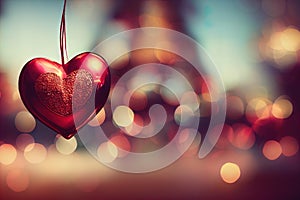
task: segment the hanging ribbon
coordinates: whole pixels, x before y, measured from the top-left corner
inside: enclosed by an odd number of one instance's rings
[[[68,59],[67,51],[66,38],[66,29],[65,16],[66,4],[66,0],[64,0],[64,4],[62,14],[60,28],[60,48],[61,58],[62,66],[64,66],[65,62],[65,58]]]

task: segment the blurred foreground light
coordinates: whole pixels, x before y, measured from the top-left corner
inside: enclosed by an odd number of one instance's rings
[[[286,136],[284,137],[280,140],[280,144],[282,149],[282,154],[285,156],[289,157],[294,155],[298,152],[299,148],[299,147],[298,143],[296,139],[290,136]]]
[[[291,28],[287,28],[282,32],[280,40],[283,47],[288,51],[296,51],[300,49],[300,33],[297,29]]]
[[[292,103],[288,100],[286,99],[278,98],[274,103],[272,107],[272,115],[277,118],[279,119],[283,119],[287,118],[291,115],[293,111],[293,107]]]
[[[113,142],[108,141],[103,143],[98,147],[97,154],[100,160],[101,161],[105,163],[110,163],[114,161],[118,156],[118,149],[115,144],[111,143]]]
[[[113,119],[115,123],[119,126],[124,127],[126,127],[133,123],[134,118],[134,114],[132,110],[129,107],[125,106],[119,106],[114,110],[113,115]]]
[[[5,164],[3,165],[8,165],[13,163],[15,160],[17,156],[17,152],[14,146],[13,146],[9,144],[2,144],[0,147],[0,163]]]
[[[17,129],[21,132],[30,132],[35,128],[36,124],[35,118],[27,111],[22,111],[18,113],[15,118],[15,125]]]
[[[267,159],[272,160],[276,160],[281,155],[282,151],[281,145],[276,141],[274,140],[270,140],[266,142],[263,147],[263,154]]]
[[[56,148],[58,152],[62,153],[60,154],[69,155],[71,154],[76,150],[77,146],[77,141],[75,137],[73,137],[69,139],[68,140],[61,136],[58,136],[58,138],[55,143]]]
[[[187,125],[191,123],[194,118],[194,114],[192,110],[187,106],[183,105],[181,105],[177,107],[174,113],[174,118],[175,122],[179,125]]]
[[[251,128],[243,124],[235,124],[231,127],[233,128],[233,132],[229,132],[228,136],[228,140],[232,143],[231,144],[240,149],[244,149],[245,150],[249,149],[254,145],[255,141],[255,136]]]
[[[24,151],[24,156],[27,161],[33,164],[37,164],[40,163],[45,160],[45,159],[47,155],[47,151],[45,147],[41,144],[37,143],[35,143],[27,145]]]
[[[221,168],[220,172],[221,178],[222,178],[224,182],[229,183],[233,183],[237,181],[239,179],[241,174],[239,166],[237,164],[229,162],[226,162]]]
[[[257,120],[258,119],[269,118],[271,114],[271,103],[272,103],[269,99],[261,97],[256,98],[252,99],[248,102],[248,104],[246,110],[246,115],[247,119],[249,122],[253,122]]]
[[[22,151],[24,151],[27,145],[28,146],[30,144],[34,143],[34,138],[29,134],[20,134],[16,139],[16,146]]]
[[[104,123],[106,117],[106,113],[104,108],[102,108],[99,112],[88,124],[89,125],[93,127],[99,126],[99,125],[103,124],[103,121]]]
[[[8,172],[6,179],[7,186],[12,190],[15,192],[20,192],[24,191],[28,188],[29,184],[29,176],[27,172],[23,169],[12,169],[12,170]]]
[[[129,141],[126,136],[125,136],[122,134],[117,134],[119,135],[115,135],[110,138],[110,142],[111,142],[116,146],[114,147],[120,148],[117,151],[117,157],[122,157],[126,156],[131,149],[131,145]],[[112,150],[114,150],[113,148]]]

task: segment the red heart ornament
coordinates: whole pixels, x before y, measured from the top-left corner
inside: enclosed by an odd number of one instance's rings
[[[28,110],[43,123],[67,139],[71,138],[82,127],[99,112],[107,100],[110,88],[110,74],[108,65],[103,58],[93,53],[83,53],[76,56],[63,66],[57,63],[44,58],[36,58],[26,63],[21,72],[19,79],[19,90],[22,101]]]

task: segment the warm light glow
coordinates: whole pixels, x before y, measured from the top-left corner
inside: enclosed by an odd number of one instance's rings
[[[300,49],[300,32],[296,29],[292,28],[288,28],[282,32],[280,39],[282,46],[288,51],[296,51]]]
[[[282,151],[281,145],[276,141],[274,140],[269,140],[271,141],[267,141],[264,145],[263,150],[263,154],[267,159],[272,160],[276,160],[281,155]]]
[[[241,174],[239,166],[237,164],[229,162],[226,162],[221,168],[220,172],[221,178],[222,178],[224,182],[229,183],[233,183],[237,181],[239,179]]]
[[[28,146],[30,144],[34,143],[34,138],[29,134],[21,134],[17,137],[16,142],[16,146],[22,151],[24,151],[27,145]]]
[[[186,128],[184,129],[178,133],[179,135],[179,137],[177,137],[176,145],[178,150],[181,152],[185,152],[186,150],[187,144],[194,139],[193,133],[197,132],[197,130],[192,129],[188,128]],[[199,133],[198,131],[199,137],[200,136],[202,136]],[[200,138],[199,138],[200,140],[202,139]]]
[[[257,98],[255,98],[250,100],[248,103],[246,110],[246,116],[248,120],[248,121],[252,122],[258,119],[261,119],[270,117],[271,113],[271,101],[265,98],[261,97]]]
[[[57,151],[61,153],[62,154],[67,155],[71,154],[76,150],[77,146],[77,141],[75,137],[73,137],[69,139],[68,140],[61,136],[58,136],[57,140],[56,140],[55,144]]]
[[[96,71],[98,70],[102,70],[102,69],[104,65],[100,60],[92,55],[89,55],[87,59],[85,61],[86,63],[85,64],[90,67],[92,67],[90,68]]]
[[[29,184],[29,177],[27,172],[22,169],[12,169],[12,170],[8,172],[6,179],[7,186],[12,190],[15,192],[20,192],[24,191],[28,188]]]
[[[134,118],[134,114],[132,110],[129,107],[125,106],[119,106],[114,110],[113,115],[113,119],[115,123],[119,126],[124,127],[126,127],[133,123]]]
[[[117,157],[122,157],[126,156],[131,149],[131,145],[129,141],[126,136],[125,136],[122,134],[117,134],[119,135],[115,135],[110,138],[110,142],[114,144],[115,146],[115,147],[119,148],[116,153],[117,153]]]
[[[102,108],[99,112],[88,124],[89,125],[93,127],[100,126],[104,122],[106,117],[106,113],[104,108]]]
[[[233,145],[238,148],[246,150],[251,148],[254,145],[255,141],[255,136],[251,128],[243,124],[235,124],[231,127],[233,128],[233,132],[230,132],[228,135],[228,139],[231,143]]]
[[[36,125],[36,122],[34,118],[29,112],[25,111],[22,111],[18,113],[15,118],[15,125],[17,129],[21,132],[32,132]]]
[[[15,147],[9,144],[2,144],[0,147],[0,163],[5,164],[3,165],[8,165],[13,163],[15,160],[17,156],[17,152],[15,148],[13,148]]]
[[[103,143],[98,147],[97,154],[100,160],[105,163],[110,163],[114,161],[117,158],[118,154],[118,149],[115,144],[111,143],[113,142],[108,141]]]
[[[291,102],[289,100],[281,98],[278,98],[274,103],[272,107],[272,112],[273,116],[279,119],[282,119],[287,118],[292,114],[293,110],[293,106]]]
[[[283,155],[288,157],[293,156],[297,153],[299,149],[299,145],[296,139],[290,136],[286,136],[284,137],[280,140],[280,144],[282,149],[282,153]]]
[[[45,159],[47,155],[47,151],[45,147],[41,144],[37,143],[32,143],[34,144],[30,144],[25,148],[24,152],[24,156],[27,161],[34,164],[40,163],[45,160]]]
[[[124,132],[129,135],[131,136],[135,136],[139,134],[143,130],[144,126],[144,122],[142,117],[140,115],[136,114],[135,113],[134,119],[134,123],[133,123],[126,127],[125,128]]]
[[[185,125],[189,124],[189,122],[193,119],[194,115],[193,111],[188,107],[184,105],[181,105],[177,107],[174,113],[174,117],[175,121],[178,125]]]

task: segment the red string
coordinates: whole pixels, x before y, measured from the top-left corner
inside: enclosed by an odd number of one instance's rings
[[[64,0],[64,4],[62,14],[60,28],[60,49],[62,65],[63,67],[65,63],[65,56],[68,59],[66,43],[66,31],[65,16],[66,4],[66,0]]]

